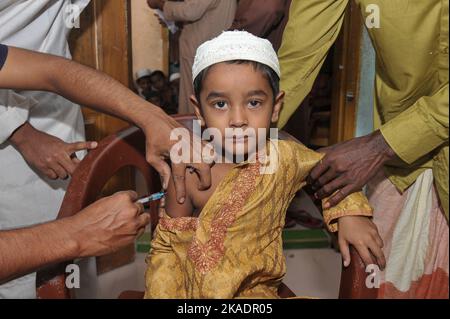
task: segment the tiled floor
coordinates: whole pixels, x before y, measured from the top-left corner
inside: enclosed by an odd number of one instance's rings
[[[284,283],[299,296],[305,296],[319,298],[337,298],[338,294],[341,264],[340,255],[331,249],[304,249],[300,250],[286,250],[285,252],[287,267],[287,273]],[[133,263],[99,276],[99,282],[96,296],[90,296],[98,298],[117,298],[122,291],[129,290],[133,290],[144,291],[144,286],[145,258],[146,254],[137,254],[136,259]]]
[[[303,249],[299,250],[285,250],[287,269],[287,273],[284,282],[297,296],[301,296],[319,298],[331,298],[333,299],[338,297],[341,269],[341,259],[340,254],[331,249]]]

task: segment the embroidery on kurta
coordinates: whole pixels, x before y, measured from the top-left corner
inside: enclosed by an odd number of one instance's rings
[[[160,218],[159,223],[163,229],[170,231],[196,231],[196,230],[198,226],[198,218],[196,217],[182,217],[178,218]]]
[[[212,219],[210,230],[210,237],[206,243],[201,243],[195,235],[187,254],[194,264],[196,269],[202,274],[205,274],[216,266],[225,253],[224,243],[226,235],[227,229],[235,222],[238,212],[241,211],[248,199],[255,190],[256,186],[256,179],[259,174],[260,165],[257,161],[257,164],[248,166],[241,171],[232,189],[230,194],[222,204],[222,208],[216,216]]]

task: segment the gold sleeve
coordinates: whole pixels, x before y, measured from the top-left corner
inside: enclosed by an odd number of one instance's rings
[[[314,151],[299,143],[291,141],[286,142],[285,154],[292,154],[287,158],[291,164],[288,164],[295,167],[295,176],[292,180],[295,190],[296,191],[306,185],[306,178],[311,170],[317,165],[324,156],[325,155]],[[327,227],[330,232],[336,232],[338,229],[337,221],[340,217],[349,216],[372,216],[372,210],[366,197],[361,191],[348,196],[336,206],[329,209],[324,209],[323,214],[324,220]],[[328,198],[323,200],[322,205],[325,204]]]
[[[362,192],[357,192],[359,193],[354,193],[348,196],[337,205],[334,207],[328,209],[324,209],[323,212],[324,221],[327,227],[330,232],[338,232],[338,219],[345,216],[363,216],[372,217],[372,209],[366,197]],[[328,199],[328,197],[322,201],[323,205]]]

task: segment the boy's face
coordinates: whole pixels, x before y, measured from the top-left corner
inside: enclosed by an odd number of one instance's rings
[[[284,93],[282,92],[274,99],[272,90],[268,80],[261,71],[256,70],[252,64],[236,64],[220,63],[210,67],[203,83],[199,102],[194,96],[190,98],[196,109],[196,114],[205,127],[218,129],[222,135],[222,145],[227,153],[236,155],[241,153],[240,149],[244,149],[244,154],[248,154],[253,145],[258,145],[258,140],[262,145],[266,145],[264,139],[268,137],[268,130],[272,123],[276,122],[283,102]],[[249,135],[237,133],[241,130],[234,130],[237,134],[231,137],[225,130],[229,128],[241,129],[250,133]],[[258,129],[264,129],[267,135],[258,134]]]
[[[163,90],[166,85],[166,81],[164,77],[162,75],[158,74],[157,74],[151,77],[151,84],[155,90],[159,91]]]
[[[145,77],[139,78],[137,81],[138,86],[144,91],[152,89],[151,88],[151,81],[149,76],[147,76]]]

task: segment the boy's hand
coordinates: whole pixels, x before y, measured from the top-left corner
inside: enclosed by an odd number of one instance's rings
[[[80,161],[74,155],[77,151],[94,149],[98,146],[96,142],[85,142],[67,143],[56,137],[47,134],[36,129],[27,122],[11,136],[10,140],[17,148],[27,162],[33,167],[46,176],[51,179],[65,179],[72,175]]]
[[[353,245],[358,252],[366,266],[370,264],[377,264],[382,270],[386,267],[386,262],[384,254],[382,250],[383,246],[383,242],[374,223],[369,218],[361,216],[347,216],[339,218],[338,223],[339,230],[338,239],[340,249],[344,262],[344,266],[347,267],[351,262],[350,257],[349,244]]]

